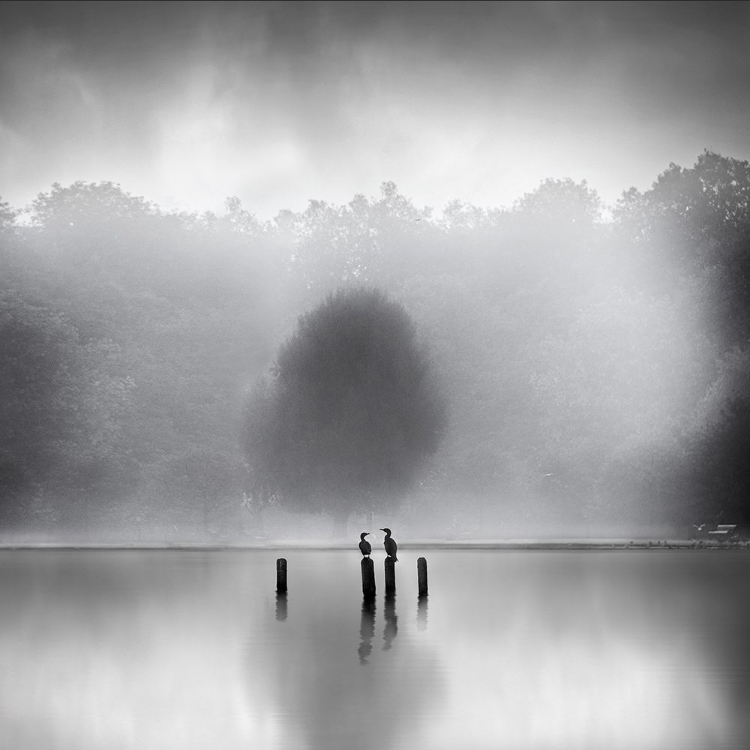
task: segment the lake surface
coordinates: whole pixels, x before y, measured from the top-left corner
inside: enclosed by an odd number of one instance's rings
[[[0,550],[0,747],[12,749],[267,750],[525,749],[747,748],[750,734],[750,554],[743,551],[532,551],[402,550],[397,565],[397,597],[385,599],[382,552],[374,555],[379,593],[372,608],[362,604],[358,551],[198,551]],[[285,599],[275,594],[275,559],[288,559],[289,592]],[[428,558],[430,590],[427,600],[417,598],[416,559]]]

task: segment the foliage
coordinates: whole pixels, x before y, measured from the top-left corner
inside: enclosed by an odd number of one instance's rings
[[[560,180],[546,179],[536,189],[517,200],[514,206],[515,213],[536,219],[554,226],[556,231],[572,225],[589,226],[601,220],[603,205],[596,191],[590,188],[585,180],[578,184],[569,178]]]
[[[313,200],[303,212],[281,211],[273,221],[262,223],[236,198],[228,199],[223,213],[168,213],[112,183],[76,183],[42,193],[23,213],[0,201],[0,458],[3,526],[117,527],[185,539],[214,527],[249,495],[256,510],[278,500],[296,508],[367,509],[374,497],[393,505],[420,472],[404,514],[422,520],[427,507],[462,526],[488,519],[581,518],[592,524],[608,521],[746,519],[748,504],[744,468],[750,372],[750,164],[707,151],[689,168],[671,164],[646,191],[628,190],[609,214],[587,182],[549,179],[507,208],[485,208],[454,200],[439,213],[417,206],[390,182],[375,197],[355,196],[344,206]],[[414,433],[400,433],[399,420],[420,402],[401,399],[382,384],[410,373],[399,352],[408,348],[427,369],[425,393],[435,395],[434,374],[439,372],[445,403]],[[341,337],[373,336],[371,366],[356,370],[353,343],[336,350],[321,331]],[[369,301],[375,320],[334,311],[333,300],[364,294],[364,286],[383,290]],[[255,382],[285,336],[274,373],[245,400],[246,383]],[[308,387],[313,372],[325,373],[329,389]],[[347,377],[377,395],[359,400]],[[438,415],[450,411],[450,430],[437,431]],[[431,344],[427,359],[413,329]],[[388,319],[403,338],[383,334]],[[373,431],[356,431],[367,417]]]
[[[130,380],[112,371],[112,363],[117,359],[118,351],[110,342],[82,343],[75,328],[64,316],[31,304],[14,294],[6,293],[0,295],[0,420],[3,427],[0,443],[0,484],[5,502],[0,514],[8,522],[19,520],[30,498],[46,492],[61,495],[72,492],[100,492],[105,489],[110,494],[119,494],[110,483],[114,476],[121,484],[127,468],[127,454],[120,440],[118,418],[126,407],[132,385]]]
[[[750,163],[705,151],[688,170],[672,163],[645,194],[633,189],[624,194],[615,212],[615,217],[627,247],[656,288],[663,293],[668,293],[691,283],[701,294],[701,306],[705,311],[704,326],[711,335],[720,338],[724,347],[730,347],[745,340],[750,322]]]
[[[336,206],[320,201],[310,201],[307,210],[295,217],[295,244],[292,260],[293,272],[310,299],[318,298],[346,284],[355,287],[366,284],[390,287],[398,285],[398,279],[413,269],[414,256],[419,254],[429,231],[429,210],[419,210],[404,196],[400,194],[394,183],[384,183],[381,187],[381,197],[376,200],[357,194],[348,205]]]
[[[358,288],[329,294],[320,306],[300,317],[296,331],[280,348],[273,370],[274,380],[262,383],[249,400],[245,444],[256,491],[268,497],[276,496],[292,507],[327,510],[337,517],[345,517],[353,510],[370,510],[376,505],[391,506],[413,483],[418,469],[437,448],[443,425],[444,408],[433,378],[427,353],[417,339],[416,329],[404,308],[377,289]]]
[[[700,434],[687,451],[685,470],[694,484],[694,516],[715,523],[732,523],[741,525],[745,529],[750,529],[750,507],[747,500],[750,495],[750,467],[747,462],[750,451],[750,401],[746,398],[735,397],[727,399],[719,419],[712,429]]]
[[[180,459],[205,450],[236,471],[230,488],[220,471],[203,471],[205,492],[180,493],[181,501],[198,511],[191,516],[200,519],[202,506],[241,501],[242,457],[237,438],[243,382],[270,356],[283,280],[250,216],[236,200],[228,203],[226,216],[208,218],[163,213],[140,198],[134,198],[111,183],[77,183],[65,189],[58,185],[36,199],[30,210],[31,226],[19,225],[2,243],[5,273],[0,282],[0,294],[5,294],[4,314],[16,327],[3,329],[5,347],[13,345],[16,354],[4,362],[5,373],[13,366],[13,395],[4,381],[3,402],[10,423],[25,424],[28,435],[20,436],[13,426],[4,464],[25,477],[14,494],[18,518],[33,525],[30,508],[43,505],[43,515],[69,527],[99,523],[122,516],[118,506],[148,498],[158,506],[146,514],[156,520],[172,517],[169,507],[175,496],[164,488],[181,486]]]

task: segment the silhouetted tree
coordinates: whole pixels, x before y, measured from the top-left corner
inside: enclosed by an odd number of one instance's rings
[[[75,411],[65,406],[73,399],[74,385],[70,376],[76,346],[75,331],[61,319],[43,309],[31,306],[15,296],[4,294],[0,297],[0,413],[2,428],[0,435],[0,487],[4,499],[2,516],[8,515],[8,502],[21,493],[34,490],[49,476],[61,444],[79,429]]]
[[[716,520],[722,512],[743,523],[748,515],[746,495],[750,474],[744,467],[748,437],[748,397],[745,385],[737,391],[736,382],[748,379],[748,336],[750,321],[750,163],[705,150],[690,169],[671,164],[643,194],[634,188],[624,194],[615,211],[617,235],[640,282],[640,289],[673,302],[681,311],[680,328],[694,330],[707,344],[693,347],[693,357],[681,367],[685,376],[700,386],[706,395],[692,404],[693,415],[685,436],[676,445],[669,472],[676,487],[682,488],[681,521]],[[670,340],[670,358],[674,354]]]
[[[615,212],[615,217],[621,236],[626,238],[628,252],[641,267],[641,278],[647,278],[653,288],[671,294],[687,284],[691,284],[704,299],[705,329],[725,346],[744,345],[750,325],[750,182],[750,163],[722,156],[707,150],[699,156],[694,167],[684,168],[672,163],[647,192],[641,193],[634,188],[623,194]]]
[[[370,511],[376,504],[388,507],[410,488],[423,461],[437,449],[446,411],[432,374],[428,355],[405,308],[374,288],[338,290],[315,309],[299,318],[297,330],[280,348],[273,370],[273,380],[262,382],[248,400],[245,447],[255,491],[280,498],[289,508],[330,512],[340,530],[352,511]]]
[[[743,524],[746,529],[750,529],[750,465],[747,460],[750,443],[750,352],[736,348],[725,356],[718,368],[718,375],[697,407],[692,430],[684,441],[684,449],[674,470],[684,485],[683,495],[688,499],[684,520],[689,523],[710,522]]]
[[[436,249],[429,208],[417,209],[410,200],[400,193],[393,182],[381,184],[381,194],[379,199],[356,195],[346,206],[311,200],[305,212],[291,216],[295,229],[295,244],[290,268],[304,298],[318,299],[324,294],[344,286],[357,287],[367,285],[393,290],[401,289],[405,278],[424,271],[424,264],[434,262]]]
[[[110,360],[117,357],[117,350],[105,341],[83,344],[74,326],[65,317],[46,308],[32,304],[13,293],[0,291],[0,470],[0,526],[28,520],[32,501],[46,495],[54,497],[58,508],[64,496],[112,489],[110,479],[118,474],[125,458],[117,454],[121,447],[116,422],[117,414],[129,396],[130,382],[111,373]]]

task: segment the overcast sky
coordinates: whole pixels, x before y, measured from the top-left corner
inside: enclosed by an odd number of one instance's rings
[[[381,182],[392,181],[418,205],[441,209],[454,198],[484,206],[506,206],[548,177],[584,179],[610,203],[631,185],[645,190],[672,161],[690,167],[705,147],[734,158],[750,159],[750,3],[694,2],[233,2],[66,2],[0,2],[0,195],[19,208],[55,183],[111,180],[168,208],[219,209],[227,196],[236,195],[260,218],[270,218],[283,209],[302,210],[310,198],[345,203],[357,193],[377,196]]]

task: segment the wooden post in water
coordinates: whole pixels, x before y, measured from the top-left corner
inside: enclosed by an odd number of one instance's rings
[[[287,619],[287,592],[286,591],[282,592],[277,592],[276,597],[276,621],[283,621]]]
[[[363,557],[361,563],[362,585],[363,595],[366,600],[374,599],[376,594],[376,589],[374,567],[373,561],[368,557]]]
[[[427,560],[423,557],[417,559],[418,581],[418,593],[419,597],[427,596],[428,592]]]
[[[276,562],[277,582],[277,592],[282,593],[287,592],[287,560],[283,558],[279,558]]]
[[[395,561],[391,556],[385,558],[385,590],[386,596],[395,594],[396,590],[395,567]]]

